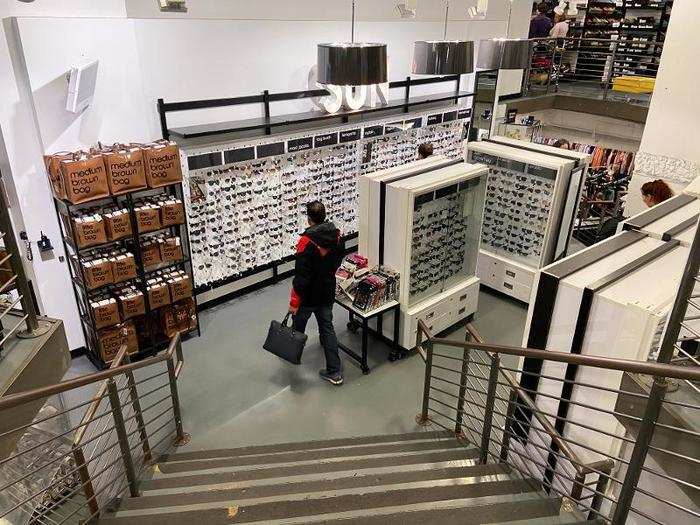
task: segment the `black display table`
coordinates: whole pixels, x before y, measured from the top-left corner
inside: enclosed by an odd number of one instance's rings
[[[354,332],[361,328],[362,333],[361,354],[359,354],[342,343],[338,343],[339,348],[359,364],[362,370],[363,374],[367,374],[371,371],[367,364],[368,340],[370,334],[382,340],[386,339],[381,333],[370,328],[368,324],[371,319],[377,318],[379,328],[384,314],[390,311],[394,311],[393,341],[389,341],[394,350],[390,356],[391,361],[401,358],[405,356],[398,343],[399,335],[399,317],[400,303],[395,300],[390,301],[374,309],[367,311],[360,310],[353,306],[349,299],[342,297],[337,297],[335,303],[348,311],[349,315],[348,329]]]

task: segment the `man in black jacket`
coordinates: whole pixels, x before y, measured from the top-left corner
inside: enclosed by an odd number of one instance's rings
[[[326,220],[325,206],[317,200],[307,204],[308,227],[301,236],[298,242],[294,276],[289,309],[293,316],[295,329],[304,333],[309,318],[314,314],[319,327],[320,340],[324,350],[326,361],[326,368],[319,371],[321,378],[337,386],[342,384],[343,380],[337,340],[333,325],[333,304],[335,299],[336,281],[335,274],[341,263],[342,255],[339,229],[331,222]]]

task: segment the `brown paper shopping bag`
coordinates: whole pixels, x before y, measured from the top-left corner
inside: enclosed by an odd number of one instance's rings
[[[61,176],[65,189],[66,199],[73,204],[77,204],[109,196],[109,187],[107,174],[102,155],[93,153],[79,152],[71,157],[60,161]]]
[[[143,151],[141,148],[115,144],[111,149],[103,152],[104,161],[107,169],[109,187],[112,194],[117,195],[137,190],[143,189],[147,187],[143,157]]]
[[[168,141],[161,141],[149,144],[142,145],[144,159],[146,178],[148,187],[155,188],[179,182],[182,180],[182,172],[179,153],[179,148],[176,143]]]

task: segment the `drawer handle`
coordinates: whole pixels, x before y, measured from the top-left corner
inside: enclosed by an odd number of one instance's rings
[[[458,312],[458,314],[462,314],[465,313],[466,309],[466,307],[461,308]]]
[[[510,290],[513,290],[513,285],[509,283],[505,283],[504,281],[503,286],[506,288]]]
[[[462,295],[459,299],[459,301],[463,301],[467,299],[468,295],[469,294],[466,294]]]
[[[516,276],[515,272],[512,272],[507,270],[505,271],[506,275],[506,276],[515,278]]]
[[[431,313],[425,316],[425,320],[431,319],[433,316],[434,318],[435,312],[431,312]]]

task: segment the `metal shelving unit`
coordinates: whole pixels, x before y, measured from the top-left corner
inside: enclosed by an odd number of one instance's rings
[[[57,217],[61,230],[61,236],[72,282],[76,302],[86,343],[87,356],[97,368],[105,368],[109,365],[102,360],[99,349],[98,331],[90,304],[90,299],[102,293],[108,292],[118,284],[111,283],[88,290],[82,263],[88,253],[100,252],[115,248],[129,248],[135,259],[137,273],[136,277],[119,283],[118,285],[133,284],[143,294],[145,305],[145,313],[136,324],[140,350],[129,357],[134,360],[150,356],[167,347],[169,341],[168,337],[158,338],[158,322],[162,309],[170,305],[165,305],[158,308],[150,308],[146,282],[148,276],[159,270],[181,268],[188,274],[194,287],[193,270],[190,255],[189,233],[186,219],[182,224],[169,226],[148,232],[139,232],[134,208],[136,197],[173,196],[184,202],[183,187],[180,182],[158,188],[137,190],[125,194],[107,197],[79,204],[72,204],[66,201],[54,198]],[[96,207],[103,209],[113,206],[128,209],[130,217],[132,233],[129,237],[83,248],[78,248],[72,220],[78,210]],[[181,260],[149,267],[144,267],[142,253],[142,242],[145,237],[164,232],[170,232],[180,239],[183,255]],[[201,336],[196,296],[193,291],[192,297],[195,307],[196,327],[180,335],[184,337],[196,333]],[[139,333],[139,326],[143,327],[148,334]]]

